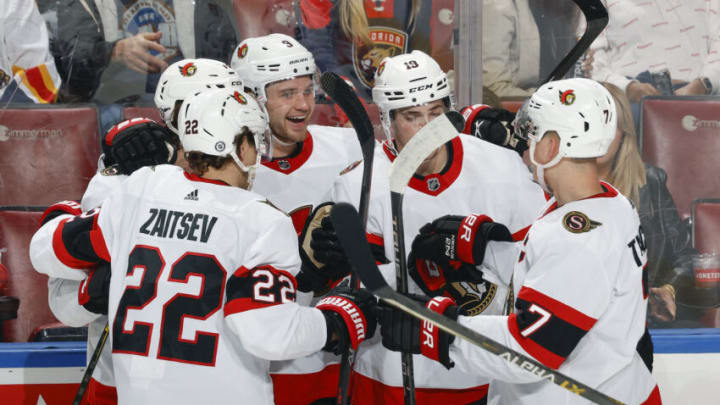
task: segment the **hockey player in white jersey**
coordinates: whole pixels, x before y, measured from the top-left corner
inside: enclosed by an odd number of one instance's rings
[[[120,404],[195,403],[222,404],[239,401],[256,404],[274,404],[272,386],[268,373],[269,361],[299,357],[322,349],[333,350],[347,342],[355,347],[374,332],[374,297],[365,291],[332,293],[314,308],[296,304],[296,275],[300,266],[296,236],[290,219],[260,196],[248,191],[261,156],[270,150],[265,114],[252,96],[234,89],[209,90],[185,100],[178,120],[184,125],[182,143],[194,175],[170,164],[138,169],[96,209],[77,216],[61,215],[45,224],[34,236],[30,247],[34,267],[60,278],[85,279],[87,265],[103,260],[112,262],[109,302],[113,363]]]
[[[485,281],[480,277],[462,282],[444,277],[452,272],[466,272],[486,262],[511,266],[516,259],[516,245],[505,243],[489,253],[484,261],[486,239],[522,239],[524,229],[530,225],[545,202],[543,191],[533,182],[529,172],[516,153],[470,136],[461,135],[455,138],[428,157],[411,180],[403,198],[404,239],[409,253],[408,266],[414,282],[409,283],[410,292],[444,294],[455,296],[467,315],[501,314],[508,294],[507,287]],[[431,57],[419,51],[384,59],[376,74],[373,101],[379,106],[386,141],[375,149],[367,228],[368,239],[375,252],[381,251],[387,259],[376,256],[384,276],[391,285],[395,285],[393,237],[393,225],[390,200],[389,169],[396,156],[420,129],[430,121],[452,108],[452,96],[446,75]],[[356,356],[352,403],[356,405],[379,403],[403,404],[403,388],[400,356],[384,348],[377,339],[360,349]],[[487,392],[488,377],[467,374],[457,370],[448,370],[436,363],[416,355],[414,361],[415,396],[418,404],[453,403],[473,403],[484,399]],[[333,190],[332,201],[358,204],[362,170],[356,167],[340,177]],[[471,219],[476,220],[467,254],[445,258],[445,245],[436,246],[441,236],[456,237],[461,224]],[[506,223],[508,229],[497,229],[489,236],[492,220]],[[487,216],[487,222],[479,218],[480,214]]]
[[[222,62],[208,59],[184,59],[169,66],[161,76],[155,96],[155,102],[168,129],[161,128],[149,119],[135,119],[122,122],[111,128],[105,136],[101,145],[103,154],[98,163],[99,169],[88,185],[79,207],[65,204],[50,207],[48,219],[64,210],[88,211],[99,206],[102,200],[119,187],[126,180],[128,175],[141,167],[165,163],[173,163],[183,168],[187,167],[177,128],[177,115],[184,98],[205,89],[220,88],[233,88],[242,89],[242,83],[235,72]],[[50,308],[60,321],[71,326],[88,326],[88,361],[93,352],[106,323],[106,305],[100,305],[103,314],[90,312],[86,308],[89,304],[81,305],[78,300],[82,285],[80,281],[50,277],[48,282]],[[112,367],[110,346],[106,344],[90,381],[87,392],[88,401],[94,405],[112,405],[117,403]],[[102,287],[104,283],[98,282],[105,274],[100,272],[93,286]]]
[[[630,201],[609,184],[599,181],[595,158],[605,154],[616,133],[616,111],[613,99],[604,87],[588,79],[569,79],[546,83],[535,92],[516,120],[516,127],[529,136],[530,154],[537,181],[554,195],[527,233],[514,270],[514,313],[508,316],[458,317],[455,308],[447,299],[433,300],[428,307],[445,314],[457,318],[458,322],[512,349],[531,356],[541,363],[627,404],[662,404],[658,388],[649,371],[636,351],[636,346],[644,331],[647,304],[646,249],[638,216]],[[409,350],[439,360],[447,367],[467,375],[483,375],[492,378],[488,403],[537,404],[585,404],[589,401],[540,377],[460,339],[453,339],[443,332],[432,332],[419,322],[392,309],[385,309],[381,318],[383,341],[391,348]],[[422,333],[431,333],[439,344],[429,347],[428,340],[419,338]]]
[[[283,34],[271,34],[266,36],[245,39],[237,48],[232,57],[231,64],[245,84],[267,108],[273,139],[273,158],[257,169],[258,181],[253,190],[290,215],[299,236],[302,232],[306,223],[331,188],[334,181],[342,170],[363,157],[354,129],[309,125],[315,106],[316,68],[312,54],[293,38]],[[337,389],[339,357],[324,353],[311,357],[273,366],[276,392],[276,403],[281,404],[310,403],[321,398],[335,397]],[[312,282],[307,279],[307,272],[298,277],[299,289],[303,291],[313,291]],[[342,263],[321,264],[329,270],[347,272],[347,266]],[[303,255],[304,266],[311,262]],[[302,235],[306,240],[311,239],[308,233]]]

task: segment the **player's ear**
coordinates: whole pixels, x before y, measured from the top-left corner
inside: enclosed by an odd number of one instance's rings
[[[560,143],[560,138],[554,131],[550,131],[543,136],[541,140],[537,144],[535,150],[535,161],[540,164],[545,164],[549,162],[559,153]]]
[[[251,134],[248,132],[241,137],[239,144],[237,144],[236,149],[237,154],[241,161],[247,166],[251,166],[256,163],[257,153],[254,143],[252,141],[253,139]]]

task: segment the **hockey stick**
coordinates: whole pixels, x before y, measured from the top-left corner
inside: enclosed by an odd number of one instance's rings
[[[565,57],[560,62],[543,83],[562,78],[587,50],[593,42],[605,28],[608,23],[608,13],[601,0],[572,0],[582,12],[586,21],[586,27],[584,32],[580,39]]]
[[[508,362],[522,368],[571,392],[598,404],[623,404],[576,380],[566,376],[543,365],[533,359],[503,345],[435,312],[431,311],[409,298],[393,290],[386,282],[375,263],[368,244],[365,238],[357,213],[352,205],[344,203],[338,203],[333,208],[330,215],[340,242],[350,261],[366,288],[388,304],[421,320],[429,322],[446,332],[458,338],[463,339],[495,355]]]
[[[358,140],[360,144],[363,158],[363,171],[361,185],[361,191],[359,203],[359,208],[364,228],[367,222],[375,142],[373,126],[364,107],[351,87],[340,77],[336,73],[326,72],[321,77],[322,88],[345,113],[355,129]],[[349,405],[349,385],[352,365],[354,361],[354,351],[348,346],[347,350],[343,352],[340,365],[339,380],[336,405]],[[357,288],[359,283],[353,271],[350,281],[352,288]]]
[[[87,389],[90,380],[95,369],[109,334],[109,325],[106,323],[105,327],[89,362],[80,384],[72,405],[80,405]]]
[[[424,160],[433,152],[458,135],[458,125],[461,130],[465,123],[462,115],[455,111],[451,111],[432,121],[419,130],[404,147],[391,166],[389,174],[395,257],[396,281],[397,291],[402,294],[407,294],[407,272],[402,205],[404,192],[410,180]],[[412,354],[408,352],[401,352],[404,395],[404,404],[409,405],[415,404],[414,372],[413,367]]]

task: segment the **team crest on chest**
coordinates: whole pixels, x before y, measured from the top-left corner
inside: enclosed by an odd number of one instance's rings
[[[603,224],[596,221],[591,220],[587,215],[578,211],[571,211],[566,214],[563,218],[563,225],[569,232],[574,233],[581,233],[588,232]]]
[[[428,179],[427,180],[427,184],[428,190],[433,192],[438,190],[440,187],[440,182],[438,178],[436,177],[432,177]]]
[[[369,27],[369,36],[373,43],[369,46],[362,44],[353,44],[353,64],[356,75],[365,86],[371,88],[374,84],[375,73],[378,69],[382,61],[386,57],[390,57],[407,52],[407,42],[408,35],[403,31],[387,27]],[[381,68],[378,74],[382,72]]]
[[[282,159],[277,162],[278,163],[278,167],[282,170],[289,170],[291,167],[291,165],[289,161],[284,159]]]
[[[493,300],[497,291],[497,287],[495,284],[485,281],[481,283],[477,284],[466,282],[456,282],[450,283],[449,288],[455,290],[455,294],[450,295],[459,295],[459,297],[455,297],[461,311],[467,316],[475,316],[481,314]]]

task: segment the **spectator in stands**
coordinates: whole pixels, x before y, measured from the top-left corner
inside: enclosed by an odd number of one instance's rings
[[[47,29],[34,1],[20,0],[6,0],[0,10],[0,102],[20,102],[51,103],[55,101],[61,84],[61,80],[49,50],[49,42]]]
[[[657,326],[669,326],[668,322],[675,320],[677,314],[676,291],[685,285],[692,275],[692,255],[698,253],[691,247],[690,228],[687,223],[682,221],[666,186],[667,174],[660,168],[643,163],[637,146],[637,139],[628,99],[621,89],[611,83],[603,83],[615,100],[618,117],[618,126],[616,136],[606,155],[598,159],[599,176],[613,185],[632,201],[637,208],[645,236],[645,243],[648,249],[648,261],[647,266],[650,295],[648,317]]]
[[[690,95],[717,94],[720,83],[720,43],[717,38],[720,27],[720,6],[717,1],[695,0],[650,2],[643,0],[620,0],[608,4],[609,23],[606,29],[590,48],[595,49],[592,78],[611,83],[625,91],[631,102],[636,103],[644,96],[663,94]],[[670,77],[666,80],[654,79],[652,74],[667,69]]]
[[[238,42],[231,18],[219,4],[217,0],[198,1],[186,0],[59,0],[58,11],[58,37],[56,49],[61,75],[66,79],[66,93],[72,101],[83,101],[92,99],[98,89],[103,74],[109,66],[118,65],[116,69],[109,69],[103,78],[103,84],[108,84],[119,95],[127,95],[128,88],[139,83],[138,93],[150,101],[155,90],[160,74],[169,64],[185,58],[206,58],[225,61]]]
[[[483,82],[500,97],[529,97],[541,81],[549,76],[553,69],[577,41],[577,30],[580,14],[576,7],[568,7],[567,3],[554,0],[485,0],[483,4],[483,54]]]
[[[298,21],[298,39],[314,56],[320,71],[331,71],[343,76],[350,77],[365,98],[370,100],[370,89],[373,85],[375,72],[383,58],[418,50],[433,54],[431,38],[438,32],[433,30],[433,5],[431,1],[414,0],[376,1],[348,0],[298,0],[296,14]],[[443,15],[437,17],[442,23],[452,24],[452,10],[445,9]],[[441,64],[444,70],[451,69],[452,60],[446,64]],[[445,48],[451,48],[449,42]]]

